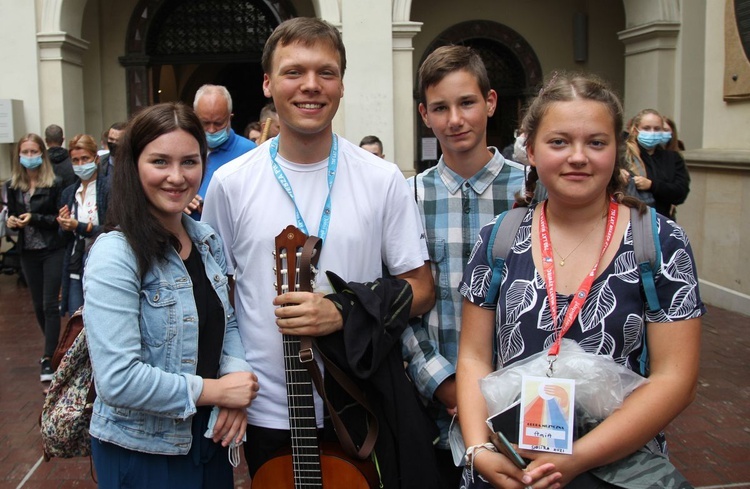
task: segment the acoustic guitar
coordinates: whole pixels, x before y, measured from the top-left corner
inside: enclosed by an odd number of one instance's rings
[[[303,362],[314,362],[312,348],[301,349],[301,340],[299,336],[283,335],[283,345],[288,407],[291,436],[291,448],[263,464],[252,479],[252,489],[373,489],[379,486],[371,462],[351,458],[335,443],[319,445],[311,375]],[[276,290],[278,295],[291,291],[312,291],[322,240],[316,237],[309,237],[297,228],[290,225],[275,238]]]

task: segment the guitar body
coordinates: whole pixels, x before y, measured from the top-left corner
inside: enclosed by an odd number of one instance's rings
[[[296,486],[294,479],[293,461],[291,450],[287,450],[283,453],[265,462],[256,473],[251,482],[251,489],[299,489],[306,488],[339,489],[374,489],[379,487],[379,480],[372,463],[365,461],[352,460],[333,444],[322,443],[320,458],[322,486],[317,481],[305,484],[300,480]]]

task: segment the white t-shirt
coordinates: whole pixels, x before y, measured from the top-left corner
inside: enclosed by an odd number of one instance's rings
[[[258,148],[222,166],[213,176],[207,192],[202,220],[213,226],[225,241],[228,271],[235,277],[235,308],[247,360],[258,375],[260,390],[248,412],[248,423],[257,426],[276,429],[289,429],[282,343],[282,338],[275,323],[273,300],[276,295],[274,267],[274,238],[288,225],[296,225],[294,204],[273,174],[269,150],[270,141]],[[418,210],[404,178],[396,166],[339,137],[338,167],[331,193],[331,218],[327,237],[322,249],[315,291],[325,293],[332,291],[323,272],[331,270],[347,281],[364,282],[381,278],[383,263],[393,276],[416,269],[429,260]],[[314,164],[293,164],[277,155],[277,161],[290,182],[297,204],[310,234],[318,235],[319,224],[328,191],[327,176],[327,160]],[[318,426],[322,426],[323,402],[316,394],[316,411]]]

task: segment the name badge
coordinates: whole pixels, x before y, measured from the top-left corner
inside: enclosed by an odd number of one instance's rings
[[[575,380],[569,379],[529,376],[524,376],[522,380],[520,420],[518,445],[522,448],[532,450],[568,454],[572,454],[575,397]]]

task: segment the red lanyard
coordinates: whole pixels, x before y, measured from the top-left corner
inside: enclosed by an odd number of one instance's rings
[[[555,270],[553,253],[546,214],[546,208],[547,202],[545,201],[541,210],[539,224],[539,234],[541,246],[543,268],[549,306],[551,313],[554,327],[557,331],[555,342],[550,348],[549,355],[553,357],[557,356],[563,336],[567,333],[578,315],[589,292],[595,277],[598,266],[611,241],[616,227],[618,215],[618,204],[613,201],[609,203],[608,221],[603,246],[599,258],[589,273],[578,288],[568,308],[561,327],[557,330],[558,313],[556,298]]]

